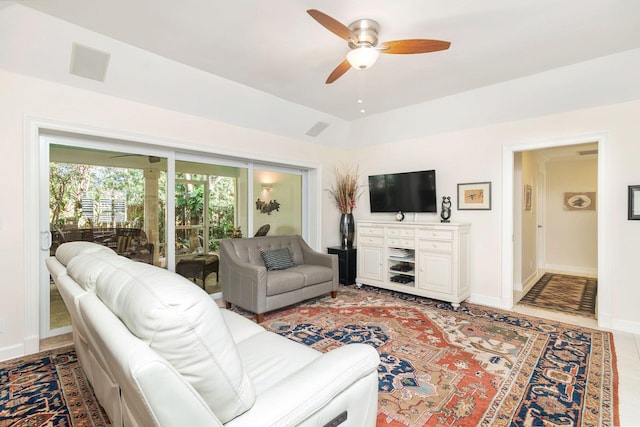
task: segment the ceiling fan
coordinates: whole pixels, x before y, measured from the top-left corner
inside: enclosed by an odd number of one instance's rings
[[[392,54],[413,54],[433,52],[448,49],[451,43],[446,41],[423,39],[411,39],[382,42],[378,48],[378,39],[379,25],[376,21],[369,19],[360,19],[351,23],[348,27],[326,14],[315,9],[311,9],[306,12],[323,26],[338,36],[347,41],[351,50],[343,61],[334,69],[326,80],[326,85],[334,82],[351,68],[365,69],[371,67],[377,59],[379,53]]]

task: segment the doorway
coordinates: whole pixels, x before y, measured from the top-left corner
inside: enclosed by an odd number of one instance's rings
[[[597,142],[577,145],[570,145],[518,152],[514,153],[514,201],[514,295],[514,300],[522,310],[540,309],[582,316],[588,319],[595,318],[595,297],[597,293],[597,214],[598,150]]]
[[[597,276],[598,284],[597,307],[597,319],[598,326],[607,328],[611,326],[611,296],[609,262],[611,247],[610,237],[606,231],[610,220],[611,212],[609,200],[610,196],[608,186],[610,172],[608,168],[609,144],[607,134],[593,134],[538,142],[518,143],[503,146],[503,198],[502,215],[503,219],[502,248],[502,285],[501,306],[506,309],[514,309],[514,278],[518,273],[522,274],[520,262],[521,243],[515,245],[520,219],[513,213],[519,209],[523,201],[524,182],[519,181],[515,173],[516,161],[516,153],[534,150],[548,149],[554,147],[564,147],[590,143],[596,144],[598,152],[597,161],[597,239]]]

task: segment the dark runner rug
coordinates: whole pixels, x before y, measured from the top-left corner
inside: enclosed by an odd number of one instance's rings
[[[518,303],[529,306],[592,318],[596,318],[597,279],[585,277],[551,273],[545,273]]]
[[[104,426],[109,424],[108,418],[98,403],[82,369],[78,363],[73,347],[66,347],[0,363],[0,427],[63,426],[85,427]]]

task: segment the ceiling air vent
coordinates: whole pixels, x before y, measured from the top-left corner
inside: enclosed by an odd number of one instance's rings
[[[73,42],[71,58],[70,73],[72,74],[102,82],[104,82],[110,57],[109,53],[103,52],[93,48],[74,43]]]
[[[322,132],[329,126],[329,123],[319,121],[312,127],[306,132],[306,135],[313,137],[316,137]]]

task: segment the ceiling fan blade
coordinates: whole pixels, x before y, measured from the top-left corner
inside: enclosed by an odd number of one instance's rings
[[[351,68],[351,66],[347,59],[346,59],[338,65],[332,72],[327,79],[325,83],[327,84],[331,84],[345,73]]]
[[[405,40],[401,40],[382,42],[380,53],[391,54],[415,54],[433,52],[448,49],[451,43],[446,41],[423,39],[409,39]]]
[[[358,42],[358,38],[348,27],[326,14],[315,9],[311,9],[306,12],[323,26],[338,36],[347,41]]]

